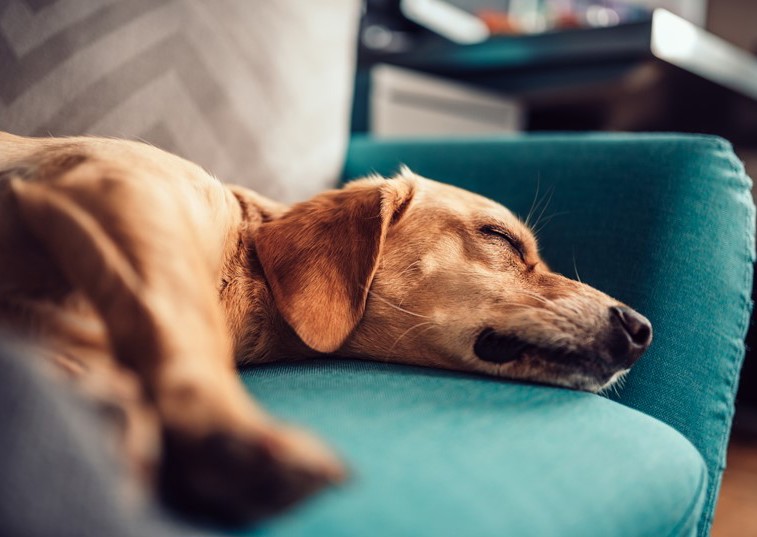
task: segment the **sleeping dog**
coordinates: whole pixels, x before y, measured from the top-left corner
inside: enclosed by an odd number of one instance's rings
[[[324,353],[473,372],[597,392],[629,369],[651,343],[652,329],[645,317],[599,291],[550,271],[539,256],[533,233],[506,208],[481,196],[417,176],[405,168],[394,178],[367,177],[288,208],[244,188],[225,185],[187,161],[142,143],[96,138],[33,139],[0,134],[0,325],[25,338],[63,371],[80,390],[117,413],[124,432],[120,446],[135,475],[159,485],[173,506],[225,522],[242,522],[273,514],[320,488],[344,479],[344,468],[325,446],[307,433],[274,421],[248,396],[237,376],[235,365],[318,357]]]

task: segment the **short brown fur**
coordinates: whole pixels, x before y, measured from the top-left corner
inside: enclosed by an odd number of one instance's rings
[[[288,208],[241,187],[226,186],[195,165],[145,144],[96,138],[34,139],[0,134],[0,325],[29,341],[40,355],[52,357],[92,398],[122,408],[127,417],[125,451],[135,471],[147,479],[156,474],[169,500],[179,507],[222,520],[241,522],[269,515],[324,486],[344,479],[344,467],[316,438],[273,420],[248,397],[235,372],[234,365],[316,357],[324,353],[478,372],[596,391],[625,372],[597,342],[616,327],[606,311],[620,303],[592,288],[551,272],[540,258],[532,232],[505,208],[485,198],[402,171],[395,179],[367,178]],[[524,338],[531,344],[517,360],[495,364],[477,357],[474,344],[484,328]],[[554,359],[549,348],[570,356],[592,353],[594,370]],[[489,225],[497,225],[522,249],[486,231]]]

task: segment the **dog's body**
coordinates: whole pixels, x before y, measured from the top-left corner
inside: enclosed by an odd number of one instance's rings
[[[550,272],[538,256],[535,241],[528,229],[502,206],[475,195],[404,172],[394,180],[366,179],[288,208],[242,188],[225,186],[193,164],[144,144],[105,139],[30,139],[0,134],[0,324],[35,343],[97,397],[115,399],[129,417],[127,449],[143,469],[158,461],[155,430],[161,430],[166,454],[159,466],[170,499],[179,505],[232,521],[264,516],[343,476],[340,464],[314,438],[275,423],[248,398],[236,376],[234,364],[314,357],[324,352],[486,373],[595,390],[611,382],[638,358],[651,341],[651,328],[643,317],[592,288]]]
[[[0,324],[38,346],[37,353],[48,355],[71,373],[84,391],[126,412],[128,449],[138,470],[150,476],[157,461],[161,431],[168,449],[178,452],[161,471],[176,502],[227,519],[262,516],[341,476],[341,467],[319,444],[297,431],[277,426],[247,397],[234,372],[235,350],[240,361],[269,360],[282,353],[305,347],[286,333],[259,268],[247,254],[245,236],[266,220],[281,213],[281,206],[248,192],[235,193],[192,164],[142,144],[100,139],[32,140],[2,134],[0,150]],[[208,470],[194,467],[211,458],[238,458],[226,471],[226,494],[206,485]],[[295,475],[277,480],[290,489],[275,493],[274,483],[255,484],[260,466],[275,467]],[[161,424],[163,431],[145,424],[146,420]]]

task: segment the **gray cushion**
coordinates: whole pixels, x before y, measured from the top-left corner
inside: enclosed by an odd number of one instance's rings
[[[314,3],[286,0],[267,2],[239,0],[190,1],[150,0],[7,0],[0,5],[0,129],[23,135],[67,135],[86,134],[139,138],[198,162],[219,178],[244,185],[285,202],[305,198],[337,182],[347,138],[355,35],[358,19],[358,0],[324,0]]]
[[[113,457],[112,442],[106,442],[104,431],[113,431],[91,404],[79,398],[70,390],[52,381],[51,371],[43,369],[44,360],[27,349],[13,348],[3,342],[0,334],[0,500],[0,534],[4,537],[146,537],[200,537],[210,535],[198,528],[192,528],[161,511],[151,502],[136,501],[136,497],[127,495],[125,483],[119,479],[122,468]]]

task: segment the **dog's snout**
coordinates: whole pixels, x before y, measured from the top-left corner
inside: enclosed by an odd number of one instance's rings
[[[628,335],[632,344],[640,346],[647,347],[651,341],[652,333],[651,323],[642,315],[630,308],[623,306],[619,307],[615,306],[610,310],[620,321],[622,327]]]
[[[623,360],[626,366],[633,364],[650,345],[652,338],[652,326],[648,319],[631,308],[624,306],[614,306],[609,309],[614,327],[614,349],[617,355],[617,359]]]

